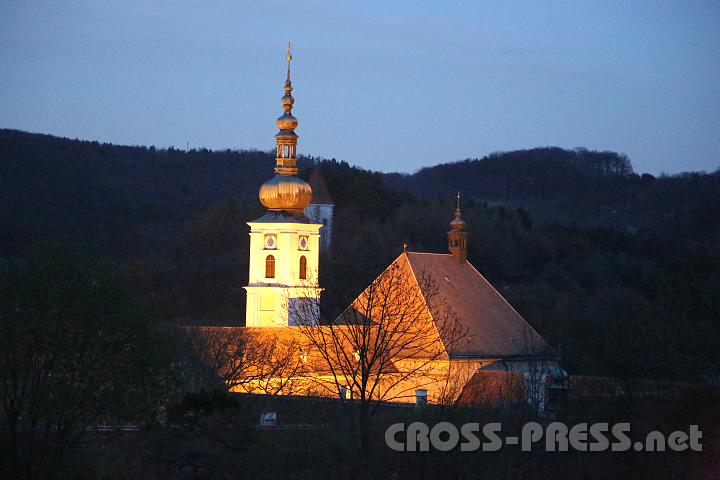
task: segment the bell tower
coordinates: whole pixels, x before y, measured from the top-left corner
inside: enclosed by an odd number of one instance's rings
[[[276,158],[275,175],[261,186],[259,192],[260,202],[268,209],[264,215],[248,223],[250,231],[249,285],[244,287],[247,293],[246,327],[284,327],[301,324],[313,324],[319,321],[319,300],[321,292],[318,281],[321,224],[313,223],[303,212],[312,199],[312,190],[309,184],[297,177],[297,164],[296,149],[298,135],[294,132],[299,122],[292,114],[294,99],[291,93],[293,89],[290,77],[291,44],[288,44],[287,59],[287,76],[284,89],[285,93],[281,100],[284,112],[276,121],[279,131],[276,135]]]
[[[460,198],[460,192],[458,192],[456,198],[456,208],[454,213],[455,217],[450,223],[451,229],[448,233],[448,250],[453,256],[456,262],[463,263],[467,260],[467,245],[468,233],[464,231],[466,223],[461,219]]]

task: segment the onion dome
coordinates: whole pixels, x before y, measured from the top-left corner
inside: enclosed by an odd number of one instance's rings
[[[467,258],[467,246],[468,232],[464,231],[466,224],[461,218],[460,201],[460,194],[458,191],[456,208],[454,213],[455,217],[450,223],[451,229],[447,234],[448,236],[448,249],[450,253],[458,263],[464,263]]]
[[[279,130],[284,131],[291,131],[295,129],[298,124],[298,120],[290,113],[286,113],[276,119],[276,124]]]
[[[295,176],[289,176],[280,174],[276,174],[274,177],[264,183],[259,190],[259,198],[261,203],[267,208],[271,210],[285,210],[294,213],[299,213],[312,201],[312,190],[309,184],[303,180]]]
[[[460,200],[460,194],[458,191],[457,196],[457,201],[456,208],[454,213],[455,217],[450,223],[452,230],[463,230],[466,226],[465,222],[461,219]]]

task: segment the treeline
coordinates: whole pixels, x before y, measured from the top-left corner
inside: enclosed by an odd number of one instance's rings
[[[720,194],[720,174],[699,172],[657,176],[634,173],[630,160],[625,155],[606,151],[600,152],[583,149],[567,150],[549,147],[491,154],[481,159],[471,159],[424,168],[411,175],[399,174],[385,174],[386,183],[395,189],[419,196],[451,196],[460,190],[466,198],[523,208],[531,213],[534,218],[543,222],[577,223],[583,225],[602,225],[632,232],[642,229],[653,229],[658,233],[676,235],[679,228],[682,236],[702,234],[707,237],[720,233],[714,226],[720,223]]]
[[[604,182],[614,177],[624,177],[634,174],[630,160],[623,154],[607,151],[592,151],[582,148],[566,150],[555,147],[546,147],[508,152],[495,152],[481,159],[470,159],[423,168],[413,175],[387,174],[388,183],[397,189],[405,189],[417,195],[445,195],[454,190],[460,190],[470,196],[496,199],[519,198],[549,198],[564,194],[576,194],[584,191],[589,186]]]

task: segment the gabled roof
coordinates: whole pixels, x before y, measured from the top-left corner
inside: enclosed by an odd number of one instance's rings
[[[438,300],[451,306],[459,318],[469,337],[466,343],[448,352],[451,356],[488,357],[502,358],[511,357],[544,356],[553,357],[557,354],[544,340],[479,272],[467,261],[458,263],[451,254],[440,254],[408,252],[400,255],[396,261],[406,258],[416,279],[423,273],[430,276],[438,287]]]
[[[311,204],[317,204],[334,205],[330,195],[321,170],[320,165],[313,167],[308,183],[310,184],[312,191],[312,199]]]

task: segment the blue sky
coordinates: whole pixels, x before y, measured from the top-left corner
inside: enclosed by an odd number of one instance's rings
[[[340,159],[374,170],[412,172],[423,166],[481,156],[494,151],[549,145],[619,151],[629,156],[638,172],[712,171],[720,167],[720,1],[691,1],[445,2],[275,2],[94,0],[68,1],[0,0],[0,127],[117,143],[185,147],[272,149],[285,71],[285,43],[291,39],[296,46],[293,70],[300,153]]]

